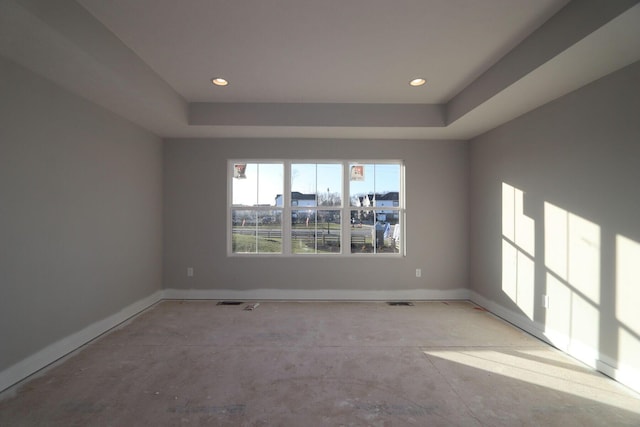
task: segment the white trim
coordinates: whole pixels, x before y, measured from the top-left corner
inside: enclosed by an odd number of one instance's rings
[[[106,318],[89,325],[81,330],[53,343],[6,369],[0,373],[0,391],[7,389],[73,351],[154,304],[162,300],[164,292],[160,290],[128,306]]]
[[[284,163],[283,178],[284,179],[283,186],[283,196],[282,194],[283,209],[281,218],[282,230],[282,236],[281,240],[282,248],[282,255],[287,256],[291,256],[291,243],[292,224],[291,217],[294,206],[292,206],[291,193],[291,167],[292,161],[287,159]]]
[[[263,257],[310,258],[328,256],[337,258],[360,257],[376,257],[385,256],[399,259],[406,256],[406,177],[406,166],[404,160],[396,159],[359,160],[339,159],[244,159],[232,158],[227,160],[227,210],[226,241],[227,257]],[[292,240],[291,212],[300,208],[292,206],[290,198],[291,194],[291,181],[292,165],[298,163],[320,165],[324,164],[341,165],[341,178],[342,204],[338,206],[310,206],[308,210],[319,211],[327,211],[331,210],[340,211],[341,217],[341,251],[337,253],[326,254],[322,253],[293,253],[291,248]],[[351,206],[349,173],[350,165],[369,165],[395,165],[400,166],[398,206],[371,206],[366,209],[373,212],[380,211],[392,211],[398,213],[399,224],[401,228],[401,245],[398,253],[367,253],[351,252],[351,232],[350,221],[352,211],[365,210],[361,207]],[[251,164],[281,164],[283,168],[283,183],[282,206],[277,205],[233,206],[233,168],[236,163]],[[280,211],[282,215],[281,231],[282,235],[282,248],[280,252],[266,253],[255,253],[233,252],[233,210],[264,211]],[[375,173],[373,186],[375,194]]]
[[[205,299],[222,300],[226,299],[296,301],[308,300],[321,301],[346,301],[423,300],[467,300],[469,296],[468,289],[461,288],[450,290],[431,290],[427,289],[370,291],[366,290],[300,290],[260,289],[243,291],[224,289],[196,290],[165,289],[157,292],[130,305],[106,318],[96,322],[60,340],[29,356],[0,373],[0,393],[4,391],[72,352],[144,310],[165,299]]]
[[[565,334],[550,330],[545,331],[545,325],[534,321],[523,315],[508,309],[488,299],[473,291],[469,290],[469,299],[476,304],[482,306],[490,312],[520,328],[547,343],[555,347],[588,366],[599,371],[635,391],[640,393],[640,372],[632,366],[622,365],[614,359],[606,355],[600,353],[598,349],[572,339]]]
[[[474,303],[484,308],[493,314],[513,324],[539,339],[551,345],[554,345],[545,334],[544,331],[544,325],[533,321],[527,317],[521,314],[505,308],[491,300],[487,299],[474,291],[469,290],[469,299]]]
[[[599,360],[596,361],[596,369],[609,376],[622,384],[639,393],[640,393],[640,372],[635,368],[628,365],[619,363],[607,355],[601,354]]]
[[[164,299],[201,299],[224,300],[254,300],[301,301],[305,300],[326,301],[372,301],[405,300],[413,301],[424,300],[467,300],[469,296],[467,289],[460,288],[451,290],[424,289],[406,290],[348,290],[340,289],[310,290],[258,289],[247,290],[215,289],[200,290],[194,289],[166,289],[164,293]]]
[[[449,290],[426,289],[404,290],[299,290],[265,289],[243,290],[219,289],[198,290],[194,289],[167,289],[159,291],[128,306],[118,312],[50,345],[8,368],[0,373],[0,392],[4,391],[132,317],[160,301],[167,299],[257,300],[300,301],[308,300],[317,301],[370,301],[403,300],[415,301],[424,300],[469,300],[542,340],[556,347],[589,366],[603,373],[635,391],[640,393],[640,372],[633,367],[619,364],[615,359],[603,354],[598,355],[598,350],[573,343],[568,337],[553,331],[545,332],[542,324],[504,307],[466,288],[460,288]]]

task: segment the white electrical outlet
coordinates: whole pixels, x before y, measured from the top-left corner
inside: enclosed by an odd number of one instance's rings
[[[416,277],[421,277],[421,274],[422,272],[420,268],[419,268],[417,269],[416,270]]]
[[[549,308],[549,296],[547,295],[542,295],[542,307],[545,308]]]
[[[193,267],[188,267],[187,270],[187,276],[189,277],[193,277],[194,275],[194,271]]]

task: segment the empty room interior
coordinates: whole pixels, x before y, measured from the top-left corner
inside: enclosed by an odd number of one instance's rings
[[[640,425],[640,5],[638,0],[327,0],[174,1],[164,0],[0,0],[0,425]]]

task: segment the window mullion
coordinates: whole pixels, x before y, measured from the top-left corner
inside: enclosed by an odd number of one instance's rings
[[[400,214],[399,214],[401,229],[401,252],[403,257],[406,257],[406,237],[407,233],[406,216],[406,187],[405,189],[406,182],[405,173],[406,171],[404,162],[402,162],[400,170],[400,193],[399,202]]]
[[[257,161],[250,166],[255,168],[255,177],[247,175],[246,179],[256,179],[255,184],[251,181],[234,181],[235,174],[234,163],[229,161],[228,215],[228,252],[233,255],[238,247],[238,253],[251,253],[247,235],[253,226],[255,232],[255,251],[261,254],[277,253],[278,249],[274,248],[276,240],[260,237],[267,229],[274,228],[273,215],[281,215],[280,227],[282,234],[280,253],[285,256],[295,256],[320,250],[319,236],[324,236],[321,232],[332,235],[322,248],[322,253],[336,253],[334,230],[340,230],[340,256],[353,257],[367,256],[374,249],[375,253],[392,252],[387,249],[379,250],[375,223],[369,224],[371,218],[379,219],[381,211],[387,215],[386,220],[400,228],[400,254],[406,256],[406,194],[405,167],[402,162],[390,161],[381,164],[400,164],[399,177],[398,202],[392,193],[379,200],[379,191],[392,192],[397,184],[389,189],[385,180],[390,171],[397,178],[398,169],[384,167],[378,171],[379,161],[357,161],[343,160],[322,162],[333,164],[329,176],[324,168],[321,172],[317,162],[309,161],[303,164],[308,170],[308,181],[312,181],[314,172],[309,166],[315,165],[315,206],[311,207],[310,187],[307,191],[298,189],[298,175],[293,179],[293,165],[299,161],[282,159],[265,162]],[[234,189],[239,188],[239,194],[249,194],[241,192],[243,188],[250,189],[254,184],[258,203],[262,189],[266,191],[276,185],[282,188],[282,198],[273,205],[265,201],[249,206],[239,198],[238,205],[234,207]],[[292,233],[298,231],[298,225],[293,223],[294,209],[300,217],[305,209],[314,212],[313,231],[314,248],[304,232],[298,246],[298,236],[294,241]],[[374,167],[366,176],[366,183],[352,182],[349,168],[351,163]],[[335,179],[326,177],[336,177],[339,164],[342,168],[340,185],[342,197],[340,205],[328,204],[332,194],[327,189],[336,185]],[[374,198],[368,207],[351,205],[351,187],[356,193],[367,192],[366,197],[373,191]],[[366,230],[352,229],[351,216],[352,210],[363,213],[365,208],[368,212]],[[235,216],[241,219],[251,213],[255,219],[245,227],[244,220],[235,232]],[[292,188],[303,193],[301,206],[292,206]],[[274,174],[279,168],[282,172],[282,183]],[[358,248],[351,249],[352,232]],[[326,190],[327,202],[321,206],[321,198]],[[337,217],[338,212],[340,216],[340,228],[334,228]],[[323,229],[319,223],[321,217],[326,223]],[[362,236],[367,240],[360,248]],[[364,176],[357,181],[365,181]],[[367,234],[370,228],[372,237]]]
[[[343,161],[342,182],[342,199],[341,216],[342,214],[341,222],[342,226],[341,247],[341,255],[346,256],[351,256],[351,231],[350,227],[351,221],[351,215],[350,211],[351,197],[349,185],[350,182],[348,178],[350,173],[349,168],[349,160]]]
[[[228,178],[233,175],[233,163],[229,161],[227,164],[227,217],[226,221],[227,227],[226,226],[227,236],[227,256],[233,253],[233,205],[232,198],[233,178]]]
[[[292,216],[291,197],[291,161],[284,161],[284,172],[283,176],[284,182],[283,190],[282,223],[282,251],[283,255],[291,255],[291,235],[292,229],[291,220]]]

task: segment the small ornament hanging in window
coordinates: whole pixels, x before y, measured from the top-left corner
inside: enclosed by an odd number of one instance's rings
[[[233,177],[239,179],[246,179],[246,169],[247,165],[245,164],[234,164]]]
[[[364,166],[360,165],[352,165],[350,169],[350,181],[364,181]]]

